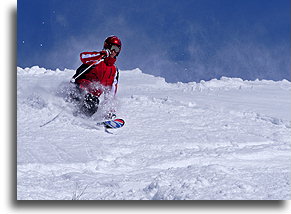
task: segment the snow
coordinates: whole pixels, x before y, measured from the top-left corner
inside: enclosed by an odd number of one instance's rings
[[[117,109],[118,116],[126,121],[125,127],[106,133],[103,128],[95,127],[93,121],[99,117],[97,112],[91,121],[73,116],[73,107],[63,99],[63,92],[74,73],[74,70],[50,70],[36,66],[29,68],[17,68],[17,200],[113,200],[117,199],[134,200],[149,200],[240,199],[247,200],[252,199],[285,200],[290,199],[290,112],[291,102],[290,97],[291,83],[286,80],[276,82],[267,80],[245,81],[241,79],[224,77],[207,81],[184,83],[166,83],[163,78],[142,73],[139,69],[120,71],[120,80],[117,99],[114,105]],[[60,114],[52,123],[39,127]],[[100,113],[104,110],[101,106]]]

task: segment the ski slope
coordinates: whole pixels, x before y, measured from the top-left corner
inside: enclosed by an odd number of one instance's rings
[[[118,116],[125,119],[126,123],[123,128],[106,133],[103,128],[94,127],[93,120],[97,120],[106,106],[100,108],[100,112],[93,116],[92,121],[73,116],[73,107],[62,98],[74,70],[49,70],[35,66],[30,68],[17,68],[17,199],[22,200],[114,200],[118,199],[133,200],[217,200],[240,199],[244,200],[261,199],[277,200],[290,199],[290,139],[291,102],[290,97],[291,83],[286,80],[277,82],[264,80],[246,81],[236,78],[222,78],[218,80],[170,84],[165,82],[163,78],[151,76],[137,69],[120,72],[120,80],[116,102],[114,103]],[[60,114],[57,118],[46,126],[40,126]]]

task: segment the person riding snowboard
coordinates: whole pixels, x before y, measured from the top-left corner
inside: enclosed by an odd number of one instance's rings
[[[98,52],[82,52],[80,55],[80,59],[83,63],[77,70],[71,81],[75,86],[75,90],[71,94],[71,98],[78,101],[80,105],[80,111],[87,116],[90,117],[97,111],[99,103],[99,98],[104,92],[104,98],[105,102],[110,101],[115,95],[117,91],[119,72],[115,64],[117,57],[120,53],[122,44],[120,39],[116,36],[110,36],[105,39],[104,43],[103,50]],[[115,116],[113,109],[111,112],[107,112],[105,118],[110,119]]]

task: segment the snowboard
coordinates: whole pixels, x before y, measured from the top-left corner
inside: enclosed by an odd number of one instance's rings
[[[117,118],[119,119],[105,120],[107,121],[97,122],[96,125],[98,126],[102,126],[102,125],[107,129],[115,129],[120,128],[124,126],[125,122],[123,119]]]

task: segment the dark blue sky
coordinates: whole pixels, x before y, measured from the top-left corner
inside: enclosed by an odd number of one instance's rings
[[[223,76],[238,77],[245,79],[270,79],[277,80],[286,79],[290,80],[290,0],[245,0],[241,1],[227,0],[149,0],[145,1],[133,0],[47,0],[43,1],[35,0],[18,0],[17,18],[18,22],[18,44],[17,65],[23,67],[30,67],[34,65],[52,69],[76,68],[80,65],[79,52],[86,51],[101,50],[105,37],[114,34],[121,38],[123,45],[117,64],[120,69],[132,69],[138,67],[144,72],[159,76],[165,77],[168,82],[184,82],[206,80]]]

